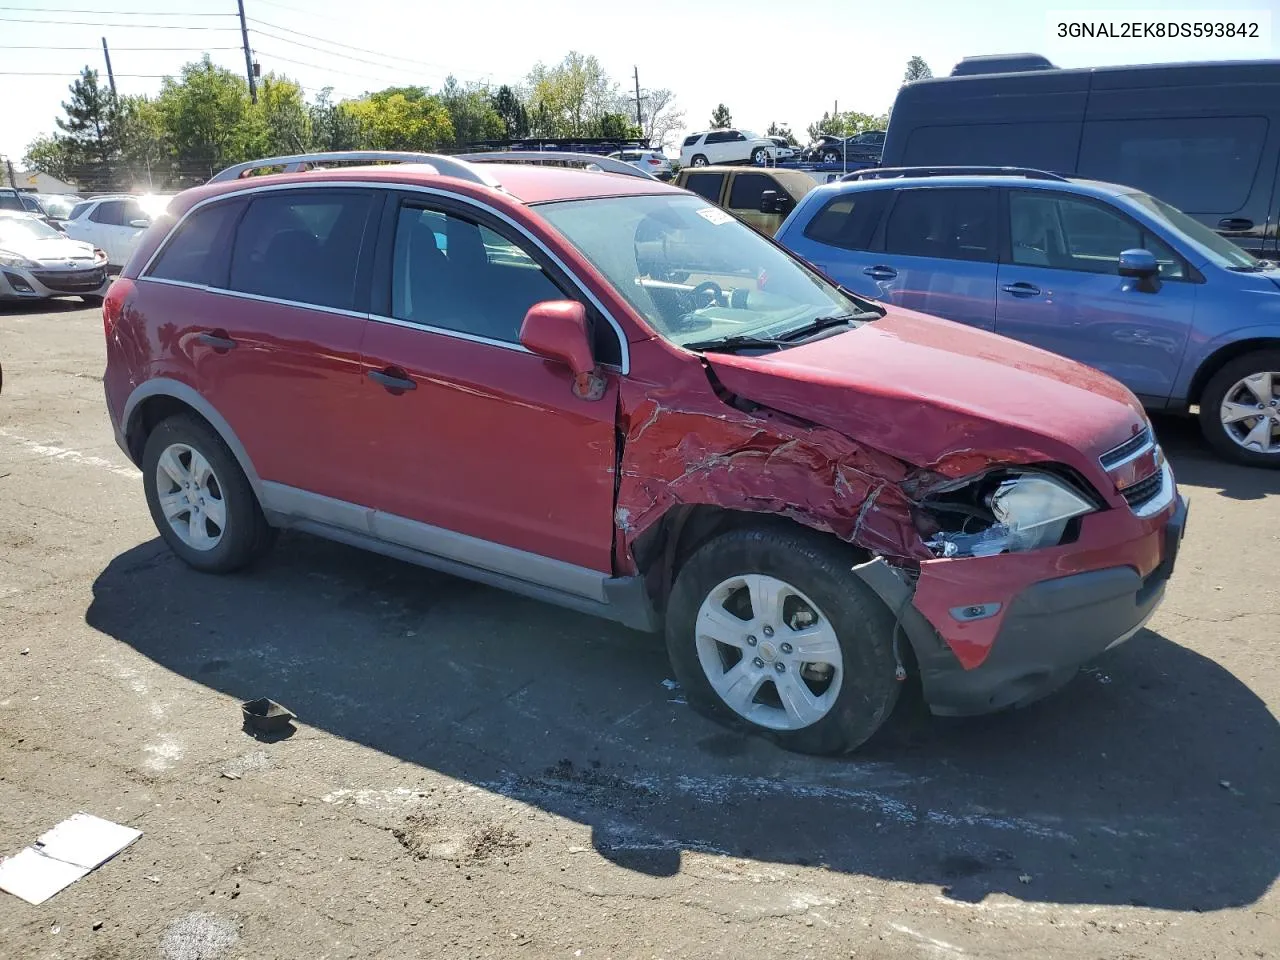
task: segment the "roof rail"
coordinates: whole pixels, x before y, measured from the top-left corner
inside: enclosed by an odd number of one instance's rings
[[[501,163],[538,164],[574,167],[653,180],[658,178],[626,162],[613,158],[595,154],[555,151],[520,150],[473,153],[456,155],[455,159],[473,163]]]
[[[842,177],[842,181],[881,179],[908,177],[981,176],[1005,176],[1062,182],[1068,182],[1068,178],[1052,172],[1031,168],[1008,166],[945,166],[929,167],[912,167],[870,168],[852,172]]]
[[[498,189],[501,184],[488,173],[477,169],[457,158],[425,153],[381,151],[338,151],[275,157],[241,163],[222,170],[207,182],[212,183],[239,179],[273,167],[283,167],[286,173],[298,172],[329,163],[361,163],[384,162],[419,163],[432,166],[438,174]]]

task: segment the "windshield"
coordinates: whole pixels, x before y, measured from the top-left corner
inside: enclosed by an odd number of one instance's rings
[[[72,209],[78,202],[78,198],[58,195],[41,195],[39,199],[49,217],[59,219],[67,219]]]
[[[1127,197],[1174,230],[1180,232],[1205,250],[1211,261],[1219,266],[1231,269],[1255,270],[1259,268],[1259,261],[1229,240],[1223,237],[1190,216],[1162,201],[1143,193],[1131,193]]]
[[[7,244],[22,244],[36,239],[63,238],[62,234],[42,221],[33,217],[0,217],[0,245]]]
[[[856,302],[727,212],[692,194],[664,194],[556,202],[539,205],[537,211],[574,244],[660,336],[681,346],[737,336],[782,337],[821,318],[844,317],[869,320],[880,314],[866,314],[871,305]]]

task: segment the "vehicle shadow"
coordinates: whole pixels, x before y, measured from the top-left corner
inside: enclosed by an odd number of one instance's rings
[[[1168,455],[1179,483],[1215,490],[1222,496],[1242,501],[1259,500],[1268,495],[1280,494],[1280,471],[1238,465],[1228,462],[1213,451],[1203,439],[1196,419],[1187,416],[1153,415],[1152,420],[1162,447]]]
[[[0,316],[7,315],[50,314],[75,312],[87,309],[97,309],[95,305],[86,304],[77,297],[57,298],[27,301],[11,300],[0,300]]]
[[[669,675],[661,640],[467,582],[300,535],[284,535],[273,555],[248,574],[218,578],[191,572],[156,539],[116,557],[96,580],[86,622],[180,675],[242,700],[268,695],[294,710],[303,724],[591,826],[595,849],[621,867],[657,876],[678,872],[683,854],[692,850],[932,885],[954,900],[977,902],[998,891],[1024,901],[1145,905],[1167,909],[1215,910],[1254,903],[1276,881],[1280,859],[1280,745],[1276,718],[1250,689],[1214,662],[1149,631],[1111,652],[1059,694],[1021,711],[965,721],[940,721],[909,707],[889,734],[849,759],[820,759],[788,754],[759,739],[724,730],[696,716],[664,682]]]

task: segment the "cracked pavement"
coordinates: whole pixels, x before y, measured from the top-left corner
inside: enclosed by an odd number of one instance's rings
[[[806,759],[724,731],[693,714],[662,681],[670,676],[660,641],[611,624],[301,535],[287,535],[263,565],[237,577],[207,578],[185,569],[157,540],[135,471],[114,447],[101,397],[102,333],[98,313],[70,302],[0,313],[0,855],[11,854],[78,809],[141,829],[144,837],[118,857],[37,908],[0,893],[0,956],[20,958],[400,958],[551,957],[1192,958],[1273,956],[1280,941],[1280,727],[1280,580],[1280,475],[1218,463],[1185,421],[1156,423],[1192,507],[1187,535],[1165,605],[1141,635],[1092,664],[1063,692],[1020,712],[963,721],[933,720],[909,703],[885,738],[849,760]],[[265,695],[299,713],[298,733],[280,742],[257,742],[241,731],[238,702]]]

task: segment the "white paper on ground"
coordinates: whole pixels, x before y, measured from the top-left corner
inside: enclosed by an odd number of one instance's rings
[[[113,823],[82,812],[76,814],[59,824],[36,840],[33,846],[48,857],[91,870],[106,862],[141,836],[140,831]]]
[[[0,888],[33,904],[38,905],[107,861],[140,837],[142,832],[83,813],[77,813],[41,836],[34,844],[12,857],[0,861]]]
[[[65,863],[45,856],[29,846],[16,855],[0,862],[0,889],[12,894],[37,906],[91,871],[87,868]]]

